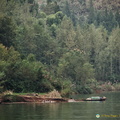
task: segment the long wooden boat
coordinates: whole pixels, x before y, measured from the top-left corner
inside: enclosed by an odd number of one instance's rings
[[[102,97],[96,96],[95,97],[91,97],[86,99],[83,100],[85,101],[105,101],[106,99],[106,97]]]

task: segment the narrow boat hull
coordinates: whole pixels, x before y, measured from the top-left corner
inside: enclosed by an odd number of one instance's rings
[[[105,101],[106,99],[106,97],[93,97],[89,98],[83,100],[85,101]]]
[[[85,99],[84,101],[105,101],[107,99],[100,99],[96,100],[98,99],[94,100],[89,100]]]

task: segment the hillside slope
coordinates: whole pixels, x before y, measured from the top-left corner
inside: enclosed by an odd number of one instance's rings
[[[67,10],[69,9],[71,13],[73,13],[79,20],[79,16],[84,15],[82,16],[87,16],[90,10],[89,10],[91,6],[93,6],[95,10],[101,10],[103,11],[107,9],[108,11],[113,10],[111,11],[116,12],[118,10],[120,13],[120,0],[52,0],[53,2],[56,1],[57,1],[57,2],[60,7],[62,11],[66,11],[67,8]],[[47,0],[38,0],[39,5],[46,4]]]

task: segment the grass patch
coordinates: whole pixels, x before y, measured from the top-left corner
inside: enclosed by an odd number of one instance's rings
[[[29,93],[13,93],[13,95],[23,95],[32,94],[33,92]],[[38,93],[38,95],[45,95],[47,93]]]

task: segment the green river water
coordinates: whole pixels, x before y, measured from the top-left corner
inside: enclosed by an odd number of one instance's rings
[[[85,98],[96,95],[99,96],[106,96],[107,98],[107,100],[103,102],[96,101],[94,102],[84,102],[66,103],[34,103],[8,104],[1,104],[0,107],[0,120],[120,120],[120,92],[111,92],[107,93],[86,95],[77,95],[71,96],[76,99]],[[100,114],[100,118],[96,118],[96,114]]]

